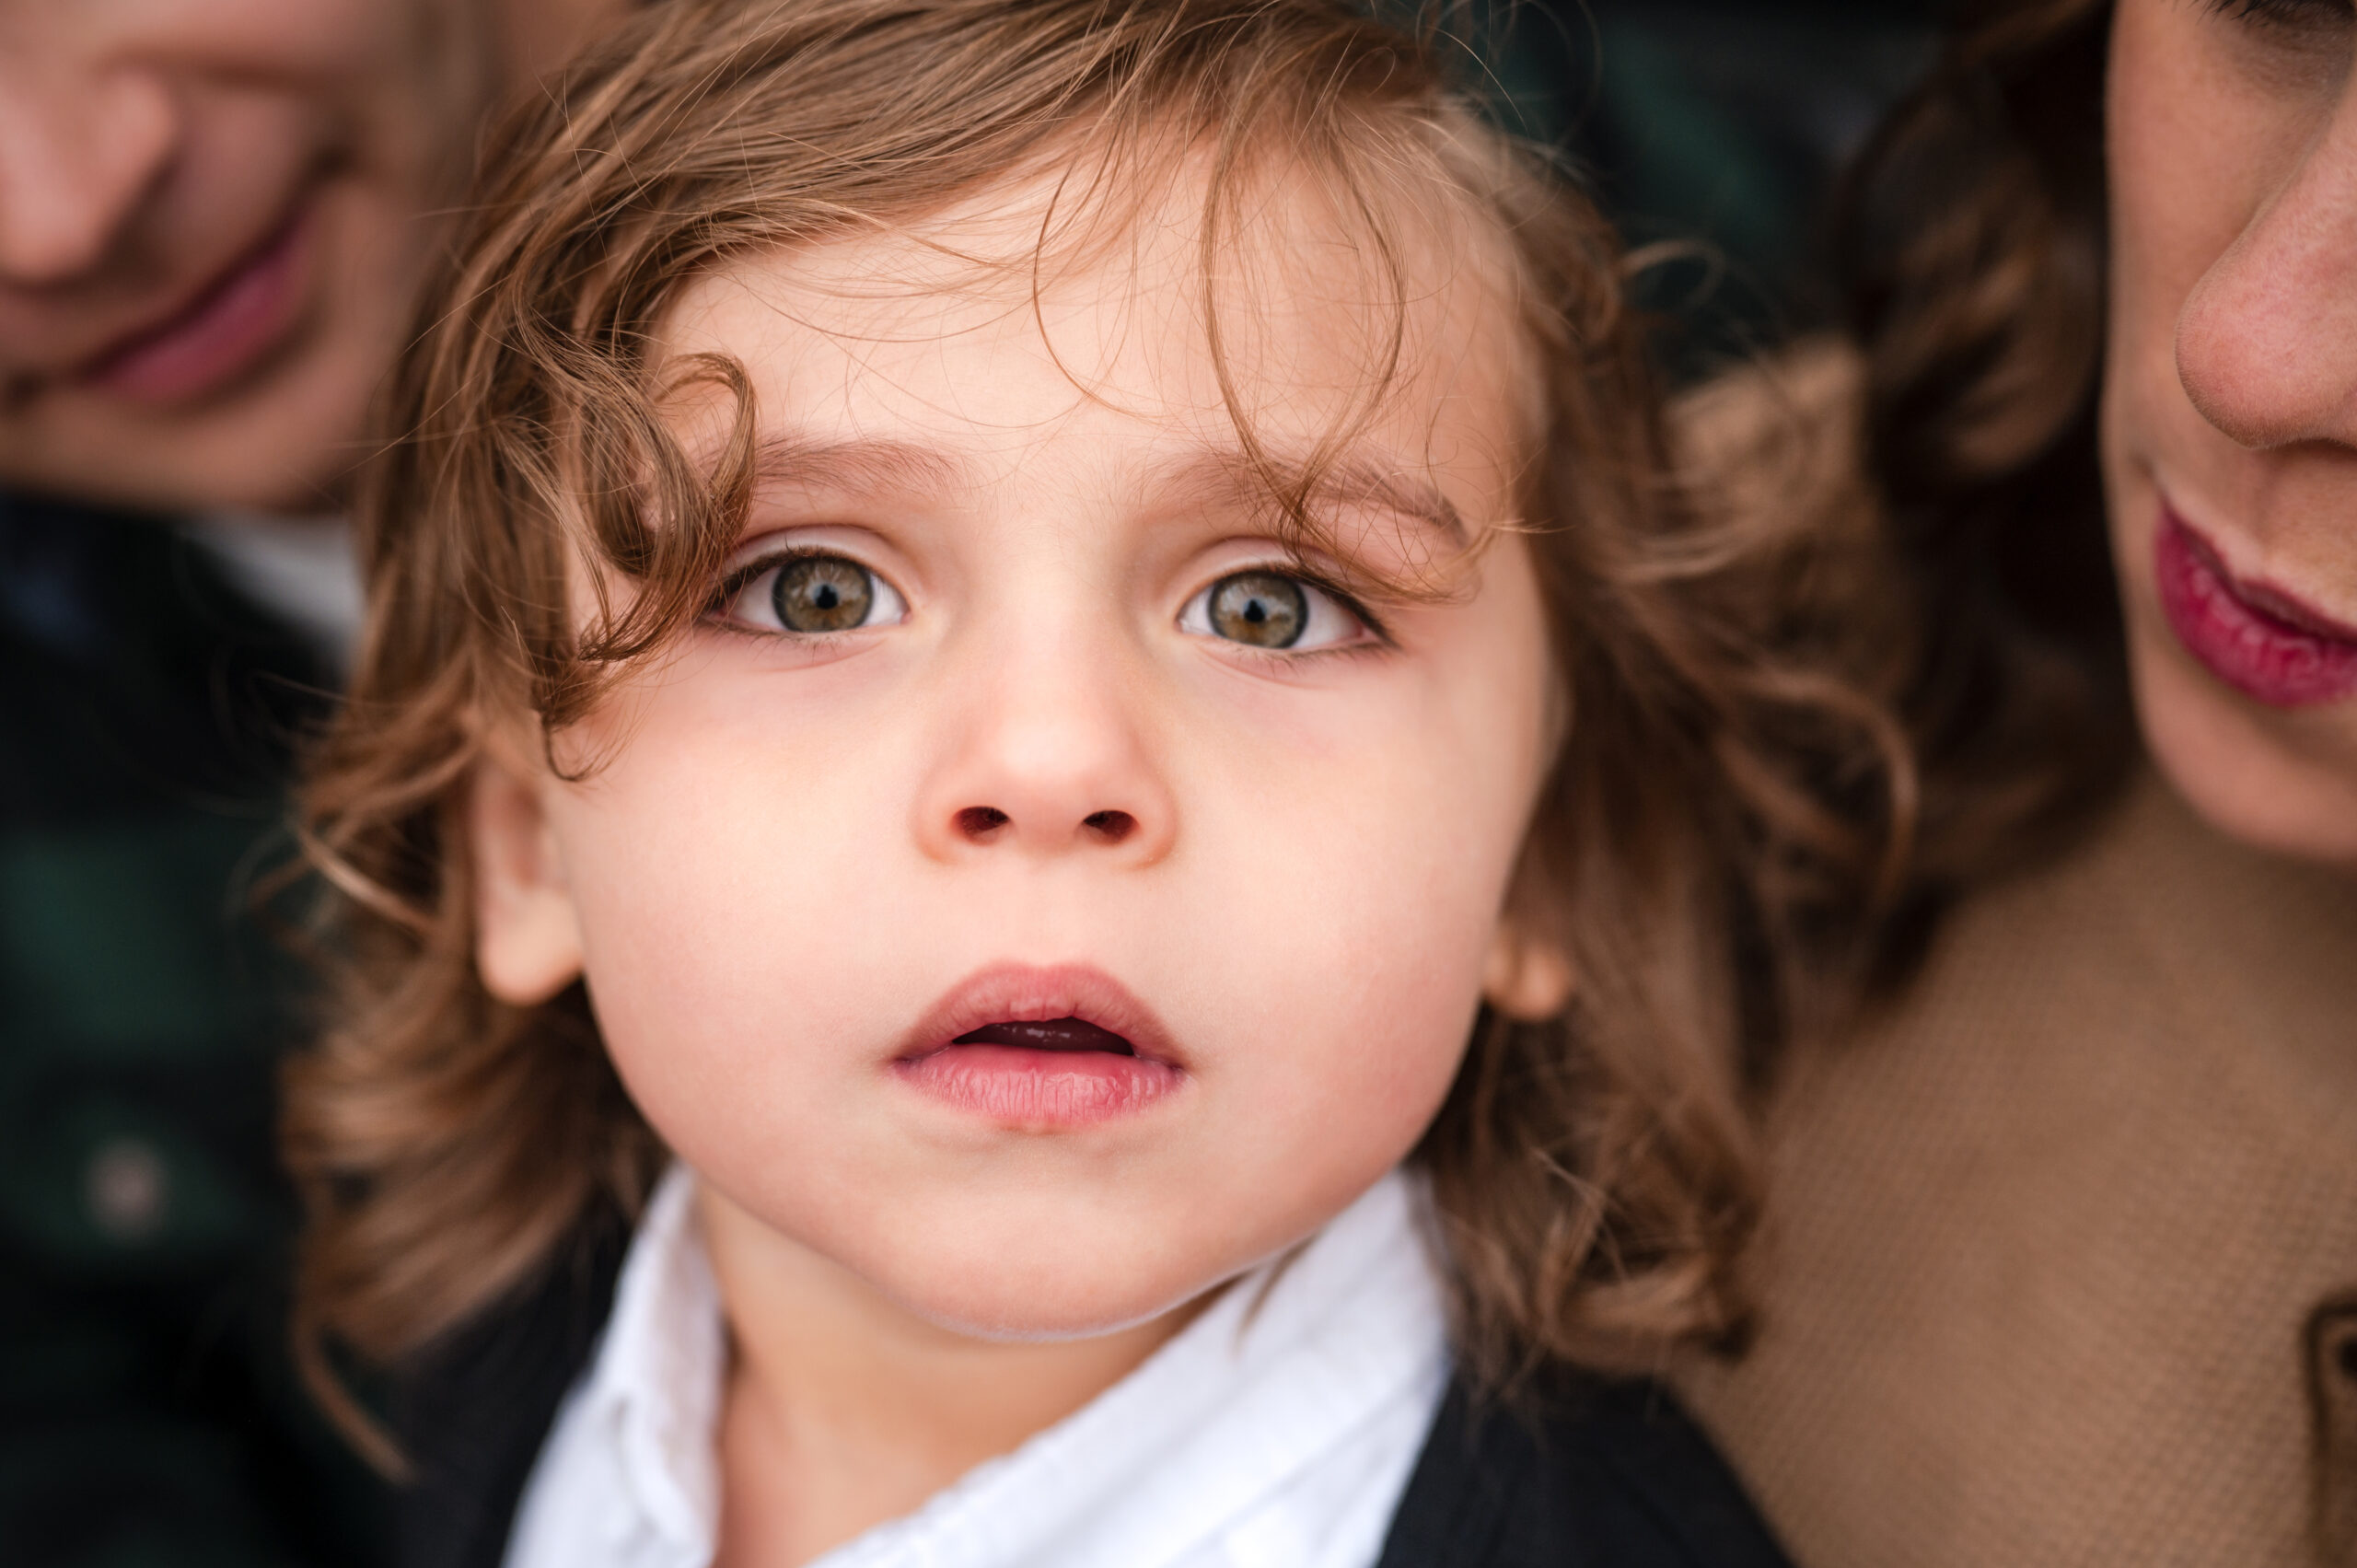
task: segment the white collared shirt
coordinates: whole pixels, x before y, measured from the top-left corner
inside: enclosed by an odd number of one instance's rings
[[[983,1463],[907,1516],[880,1525],[821,1558],[810,1568],[1372,1568],[1443,1394],[1448,1370],[1441,1287],[1418,1223],[1416,1185],[1396,1172],[1378,1183],[1292,1257],[1249,1273],[1121,1382],[1009,1455]],[[624,1263],[610,1323],[588,1369],[568,1395],[528,1482],[505,1561],[506,1568],[709,1568],[720,1510],[715,1438],[728,1351],[717,1289],[692,1216],[693,1178],[676,1166],[650,1202]]]
[[[350,675],[365,614],[365,588],[351,527],[345,520],[331,517],[306,517],[217,513],[182,521],[179,530],[200,548],[244,596],[296,631],[337,675]]]

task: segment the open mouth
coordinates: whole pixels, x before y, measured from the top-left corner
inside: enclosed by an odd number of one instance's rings
[[[986,1045],[1057,1053],[1100,1052],[1132,1058],[1138,1054],[1129,1040],[1075,1016],[1037,1021],[1008,1021],[987,1025],[960,1036],[950,1043],[956,1047]]]
[[[953,988],[913,1029],[891,1067],[901,1081],[930,1098],[1001,1127],[1035,1132],[1078,1128],[1134,1115],[1182,1086],[1190,1074],[1151,1011],[1110,977],[1088,966],[997,966]]]

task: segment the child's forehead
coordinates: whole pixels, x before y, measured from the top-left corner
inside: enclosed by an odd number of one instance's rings
[[[1441,459],[1479,445],[1502,460],[1527,445],[1532,381],[1503,243],[1402,198],[1380,238],[1344,220],[1330,194],[1297,168],[1263,176],[1248,188],[1238,221],[1205,244],[1204,171],[1183,162],[1149,202],[1079,194],[1069,170],[1014,180],[976,192],[924,218],[737,258],[686,283],[663,315],[657,337],[667,356],[723,353],[750,375],[764,421],[831,441],[871,436],[1017,448],[1054,432],[1193,447],[1234,443],[1238,412],[1260,438],[1289,450],[1319,447],[1344,426],[1378,446]]]

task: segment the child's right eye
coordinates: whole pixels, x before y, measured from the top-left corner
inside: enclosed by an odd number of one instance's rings
[[[897,623],[908,614],[904,600],[889,584],[863,564],[841,555],[808,553],[756,563],[733,575],[720,597],[723,618],[742,628],[802,635],[817,635]]]

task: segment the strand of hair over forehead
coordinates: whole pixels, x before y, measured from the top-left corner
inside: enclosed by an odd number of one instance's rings
[[[1303,131],[1328,121],[1346,100],[1405,102],[1439,96],[1438,17],[1450,7],[1422,7],[1426,25],[1409,35],[1356,7],[1323,0],[935,0],[930,4],[879,5],[874,0],[788,0],[749,7],[719,0],[691,0],[673,7],[662,25],[689,38],[686,49],[650,49],[645,57],[674,60],[663,76],[640,78],[626,70],[573,108],[574,134],[553,150],[560,156],[623,157],[653,180],[691,166],[674,145],[675,123],[638,112],[635,98],[761,94],[784,52],[818,51],[847,67],[865,56],[892,64],[897,90],[884,102],[845,97],[846,124],[813,127],[814,141],[845,130],[860,151],[827,172],[869,175],[879,194],[900,195],[920,162],[998,147],[1004,162],[1086,121],[1105,120],[1128,132],[1178,112],[1199,131],[1241,132],[1280,122]],[[712,136],[704,158],[718,176],[763,149]],[[944,143],[935,133],[963,121],[966,134]],[[1402,42],[1420,35],[1425,42],[1403,52]],[[749,101],[742,120],[759,119]],[[1305,96],[1303,81],[1323,84]]]

